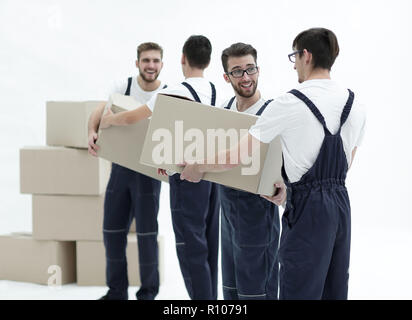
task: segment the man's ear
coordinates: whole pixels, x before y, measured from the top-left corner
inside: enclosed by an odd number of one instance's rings
[[[313,57],[311,52],[307,51],[307,49],[303,49],[304,60],[306,64],[311,64],[312,62],[312,57]]]
[[[230,82],[229,76],[225,73],[223,75],[224,79],[227,83],[231,83]]]
[[[137,59],[135,62],[136,67],[139,68],[139,62]]]
[[[182,54],[181,61],[182,66],[183,65],[186,64],[186,58],[184,54]]]

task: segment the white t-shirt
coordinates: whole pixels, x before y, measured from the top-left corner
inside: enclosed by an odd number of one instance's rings
[[[263,143],[270,143],[275,137],[280,136],[281,140],[286,172],[290,182],[296,182],[312,167],[317,157],[324,138],[324,130],[322,125],[306,105],[300,99],[289,93],[285,93],[269,104],[254,126],[250,128],[249,133]],[[320,111],[324,118],[328,129],[333,135],[339,129],[341,114],[349,96],[348,90],[340,86],[334,81],[326,79],[317,79],[303,82],[296,88],[310,99]],[[356,146],[360,146],[364,133],[366,117],[363,106],[358,102],[355,91],[355,98],[348,118],[342,128],[341,135],[348,163],[350,163],[352,151]]]
[[[194,78],[188,78],[183,81],[186,82],[193,87],[200,99],[201,103],[209,105],[211,104],[212,90],[209,80],[201,77]],[[180,83],[176,85],[168,87],[159,91],[158,93],[166,94],[183,96],[188,98],[194,101],[194,97],[186,87]],[[157,97],[155,94],[146,104],[152,112],[154,108]],[[215,105],[219,105],[217,99]]]
[[[152,96],[159,92],[163,88],[165,84],[161,82],[159,86],[156,90],[152,91],[145,91],[139,86],[136,75],[135,77],[132,77],[132,81],[130,91],[130,96],[131,96],[137,99],[137,101],[141,102],[143,104],[145,103],[152,98]],[[126,91],[128,83],[128,79],[123,79],[125,80],[115,82],[111,91],[110,94],[117,93],[123,94],[124,95]]]
[[[267,101],[261,97],[258,101],[247,109],[242,112],[255,115],[265,103]],[[237,98],[235,98],[230,108],[230,110],[239,112],[237,108]],[[231,99],[226,100],[221,106],[221,108],[226,108],[229,103]]]

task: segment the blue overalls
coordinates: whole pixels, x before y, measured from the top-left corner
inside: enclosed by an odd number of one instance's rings
[[[222,210],[221,223],[221,253],[223,292],[224,300],[253,299],[277,299],[278,290],[278,275],[277,254],[279,238],[279,212],[277,206],[258,195],[224,186],[219,184]],[[266,107],[272,100],[268,100],[259,110],[256,115],[260,116]],[[230,109],[235,97],[233,97],[225,108]]]
[[[158,245],[157,241],[158,227],[157,219],[159,207],[159,201],[161,182],[117,164],[113,163],[109,182],[106,190],[104,207],[103,235],[106,252],[106,281],[109,288],[107,299],[128,299],[128,280],[126,255],[127,237],[133,216],[136,221],[136,227],[138,247],[139,267],[141,286],[136,295],[137,299],[150,300],[155,298],[159,289],[158,256]],[[128,85],[125,95],[130,95],[132,78],[128,78]]]
[[[349,273],[350,239],[351,226],[350,209],[350,203],[345,184],[346,175],[348,170],[348,163],[340,133],[342,127],[349,115],[355,95],[349,89],[349,97],[341,115],[340,126],[336,134],[332,135],[326,126],[325,120],[317,108],[307,97],[297,90],[289,91],[305,103],[324,128],[325,136],[315,163],[302,177],[298,182],[290,183],[283,166],[282,173],[287,189],[287,204],[282,220],[282,232],[279,253],[280,270],[279,277],[279,299],[347,299]]]
[[[217,300],[218,251],[219,239],[219,200],[216,184],[206,181],[201,181],[198,183],[192,183],[185,180],[180,180],[180,174],[175,174],[169,177],[170,189],[170,201],[173,227],[175,235],[177,255],[187,291],[191,299],[200,300]],[[183,85],[187,87],[197,102],[201,102],[195,90],[189,84],[184,82]],[[211,82],[212,92],[212,100],[211,105],[215,105],[216,93],[215,88]]]

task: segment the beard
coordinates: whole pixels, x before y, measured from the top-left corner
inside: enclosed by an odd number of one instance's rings
[[[154,73],[154,78],[147,78],[145,74],[143,74],[145,73],[139,70],[139,74],[142,79],[146,82],[150,83],[156,81],[160,73],[161,72],[158,72]]]
[[[251,89],[252,87],[251,91],[247,92],[246,91],[245,89],[240,86],[240,84],[239,84],[235,86],[232,82],[232,86],[236,93],[240,96],[246,98],[252,97],[255,93],[257,89],[257,80],[255,81],[251,81],[252,84]]]

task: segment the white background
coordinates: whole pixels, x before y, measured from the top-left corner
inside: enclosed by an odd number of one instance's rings
[[[104,100],[113,80],[125,78],[137,72],[134,66],[137,44],[147,41],[159,42],[164,48],[164,67],[160,78],[168,83],[181,81],[180,57],[183,43],[191,34],[204,34],[211,40],[213,47],[212,62],[205,75],[215,83],[224,99],[232,95],[231,87],[223,81],[220,55],[223,49],[238,41],[252,44],[258,51],[258,63],[261,68],[259,87],[265,98],[272,98],[294,87],[297,79],[293,66],[287,59],[293,39],[300,31],[312,27],[327,27],[336,33],[342,50],[332,71],[332,77],[351,89],[366,104],[368,113],[366,136],[349,174],[347,183],[352,202],[352,241],[350,299],[412,299],[412,259],[411,160],[411,74],[411,1],[352,0],[342,1],[323,0],[301,1],[222,1],[218,0],[200,1],[177,0],[165,1],[92,1],[0,0],[0,233],[31,230],[31,196],[19,194],[19,147],[45,144],[45,101],[50,100]],[[67,285],[58,290],[36,285],[0,280],[0,299],[94,299],[105,292],[105,287],[80,288],[75,285]],[[160,290],[159,299],[187,299],[176,256],[168,206],[168,186],[163,189],[160,218],[160,232],[166,239],[165,280]],[[130,288],[131,299],[136,288]]]

